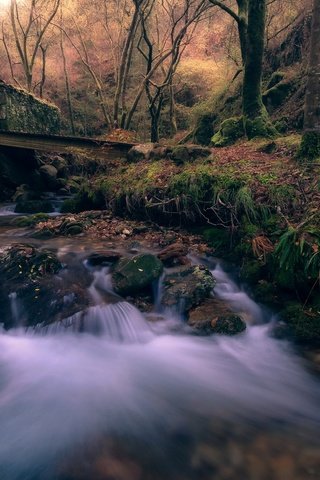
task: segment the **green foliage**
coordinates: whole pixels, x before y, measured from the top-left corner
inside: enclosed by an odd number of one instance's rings
[[[305,343],[320,344],[320,316],[318,312],[310,310],[306,310],[301,304],[297,303],[293,303],[288,305],[282,313],[282,317],[290,326],[294,337],[297,341],[301,343]]]
[[[61,213],[79,213],[83,211],[92,210],[100,210],[105,208],[105,200],[103,195],[101,191],[96,189],[92,188],[90,184],[84,184],[76,194],[73,198],[67,199],[64,202],[61,208]]]
[[[203,230],[202,234],[206,242],[214,248],[215,252],[222,252],[224,253],[229,250],[230,246],[230,231],[227,229],[218,228],[210,227],[212,228],[207,228]]]
[[[279,265],[280,269],[293,275],[298,271],[304,272],[307,277],[315,278],[319,278],[320,266],[320,231],[311,227],[306,226],[305,228],[299,228],[289,227],[285,233],[281,236],[275,251],[276,258],[279,260]]]

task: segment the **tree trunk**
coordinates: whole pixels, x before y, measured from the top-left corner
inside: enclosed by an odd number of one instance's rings
[[[238,8],[238,13],[239,21],[237,22],[241,53],[242,61],[244,67],[246,62],[247,44],[247,32],[248,10],[248,0],[237,0]]]
[[[301,144],[300,152],[300,156],[311,159],[320,157],[320,0],[314,0],[313,11],[313,18],[311,36],[310,55],[306,94],[305,98],[304,121],[304,132]]]
[[[250,0],[249,6],[247,35],[246,56],[243,91],[243,109],[244,117],[252,120],[265,114],[265,109],[262,100],[261,82],[262,80],[262,67],[264,48],[265,19],[266,15],[266,4],[265,0]]]

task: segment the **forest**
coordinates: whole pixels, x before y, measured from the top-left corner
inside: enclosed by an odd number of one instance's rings
[[[320,478],[320,382],[320,0],[0,0],[0,480],[314,480]]]

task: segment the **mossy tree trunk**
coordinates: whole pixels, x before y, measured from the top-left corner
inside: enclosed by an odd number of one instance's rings
[[[244,125],[247,136],[251,138],[258,136],[270,136],[275,132],[269,121],[267,112],[262,100],[262,75],[265,38],[266,8],[266,0],[250,0],[248,8],[248,19],[246,47],[245,68],[243,86],[243,107]]]
[[[320,157],[320,0],[314,0],[313,7],[313,18],[311,36],[309,67],[306,94],[305,99],[304,122],[304,133],[302,139],[300,150],[300,156],[306,158],[312,159]]]

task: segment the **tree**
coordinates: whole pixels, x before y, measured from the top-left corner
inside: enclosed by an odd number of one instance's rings
[[[209,0],[211,4],[219,7],[227,13],[237,22],[242,59],[244,71],[243,86],[243,127],[249,139],[258,136],[273,136],[276,132],[269,120],[268,114],[262,100],[262,76],[263,60],[265,40],[266,14],[267,7],[266,0],[237,0],[238,14],[233,10],[222,2],[217,0]]]
[[[314,0],[313,9],[313,15],[311,37],[310,54],[306,93],[305,99],[304,118],[304,130],[300,150],[300,156],[311,159],[320,157],[320,0]]]
[[[46,75],[46,59],[48,44],[44,43],[47,32],[50,27],[52,22],[58,11],[61,0],[48,1],[36,0],[31,0],[27,8],[25,5],[20,6],[16,0],[11,0],[10,9],[10,13],[11,27],[13,32],[16,49],[21,63],[25,79],[26,88],[30,91],[39,85],[40,87],[40,93],[42,96]],[[39,53],[41,54],[42,63],[41,78],[34,86],[34,71]]]

